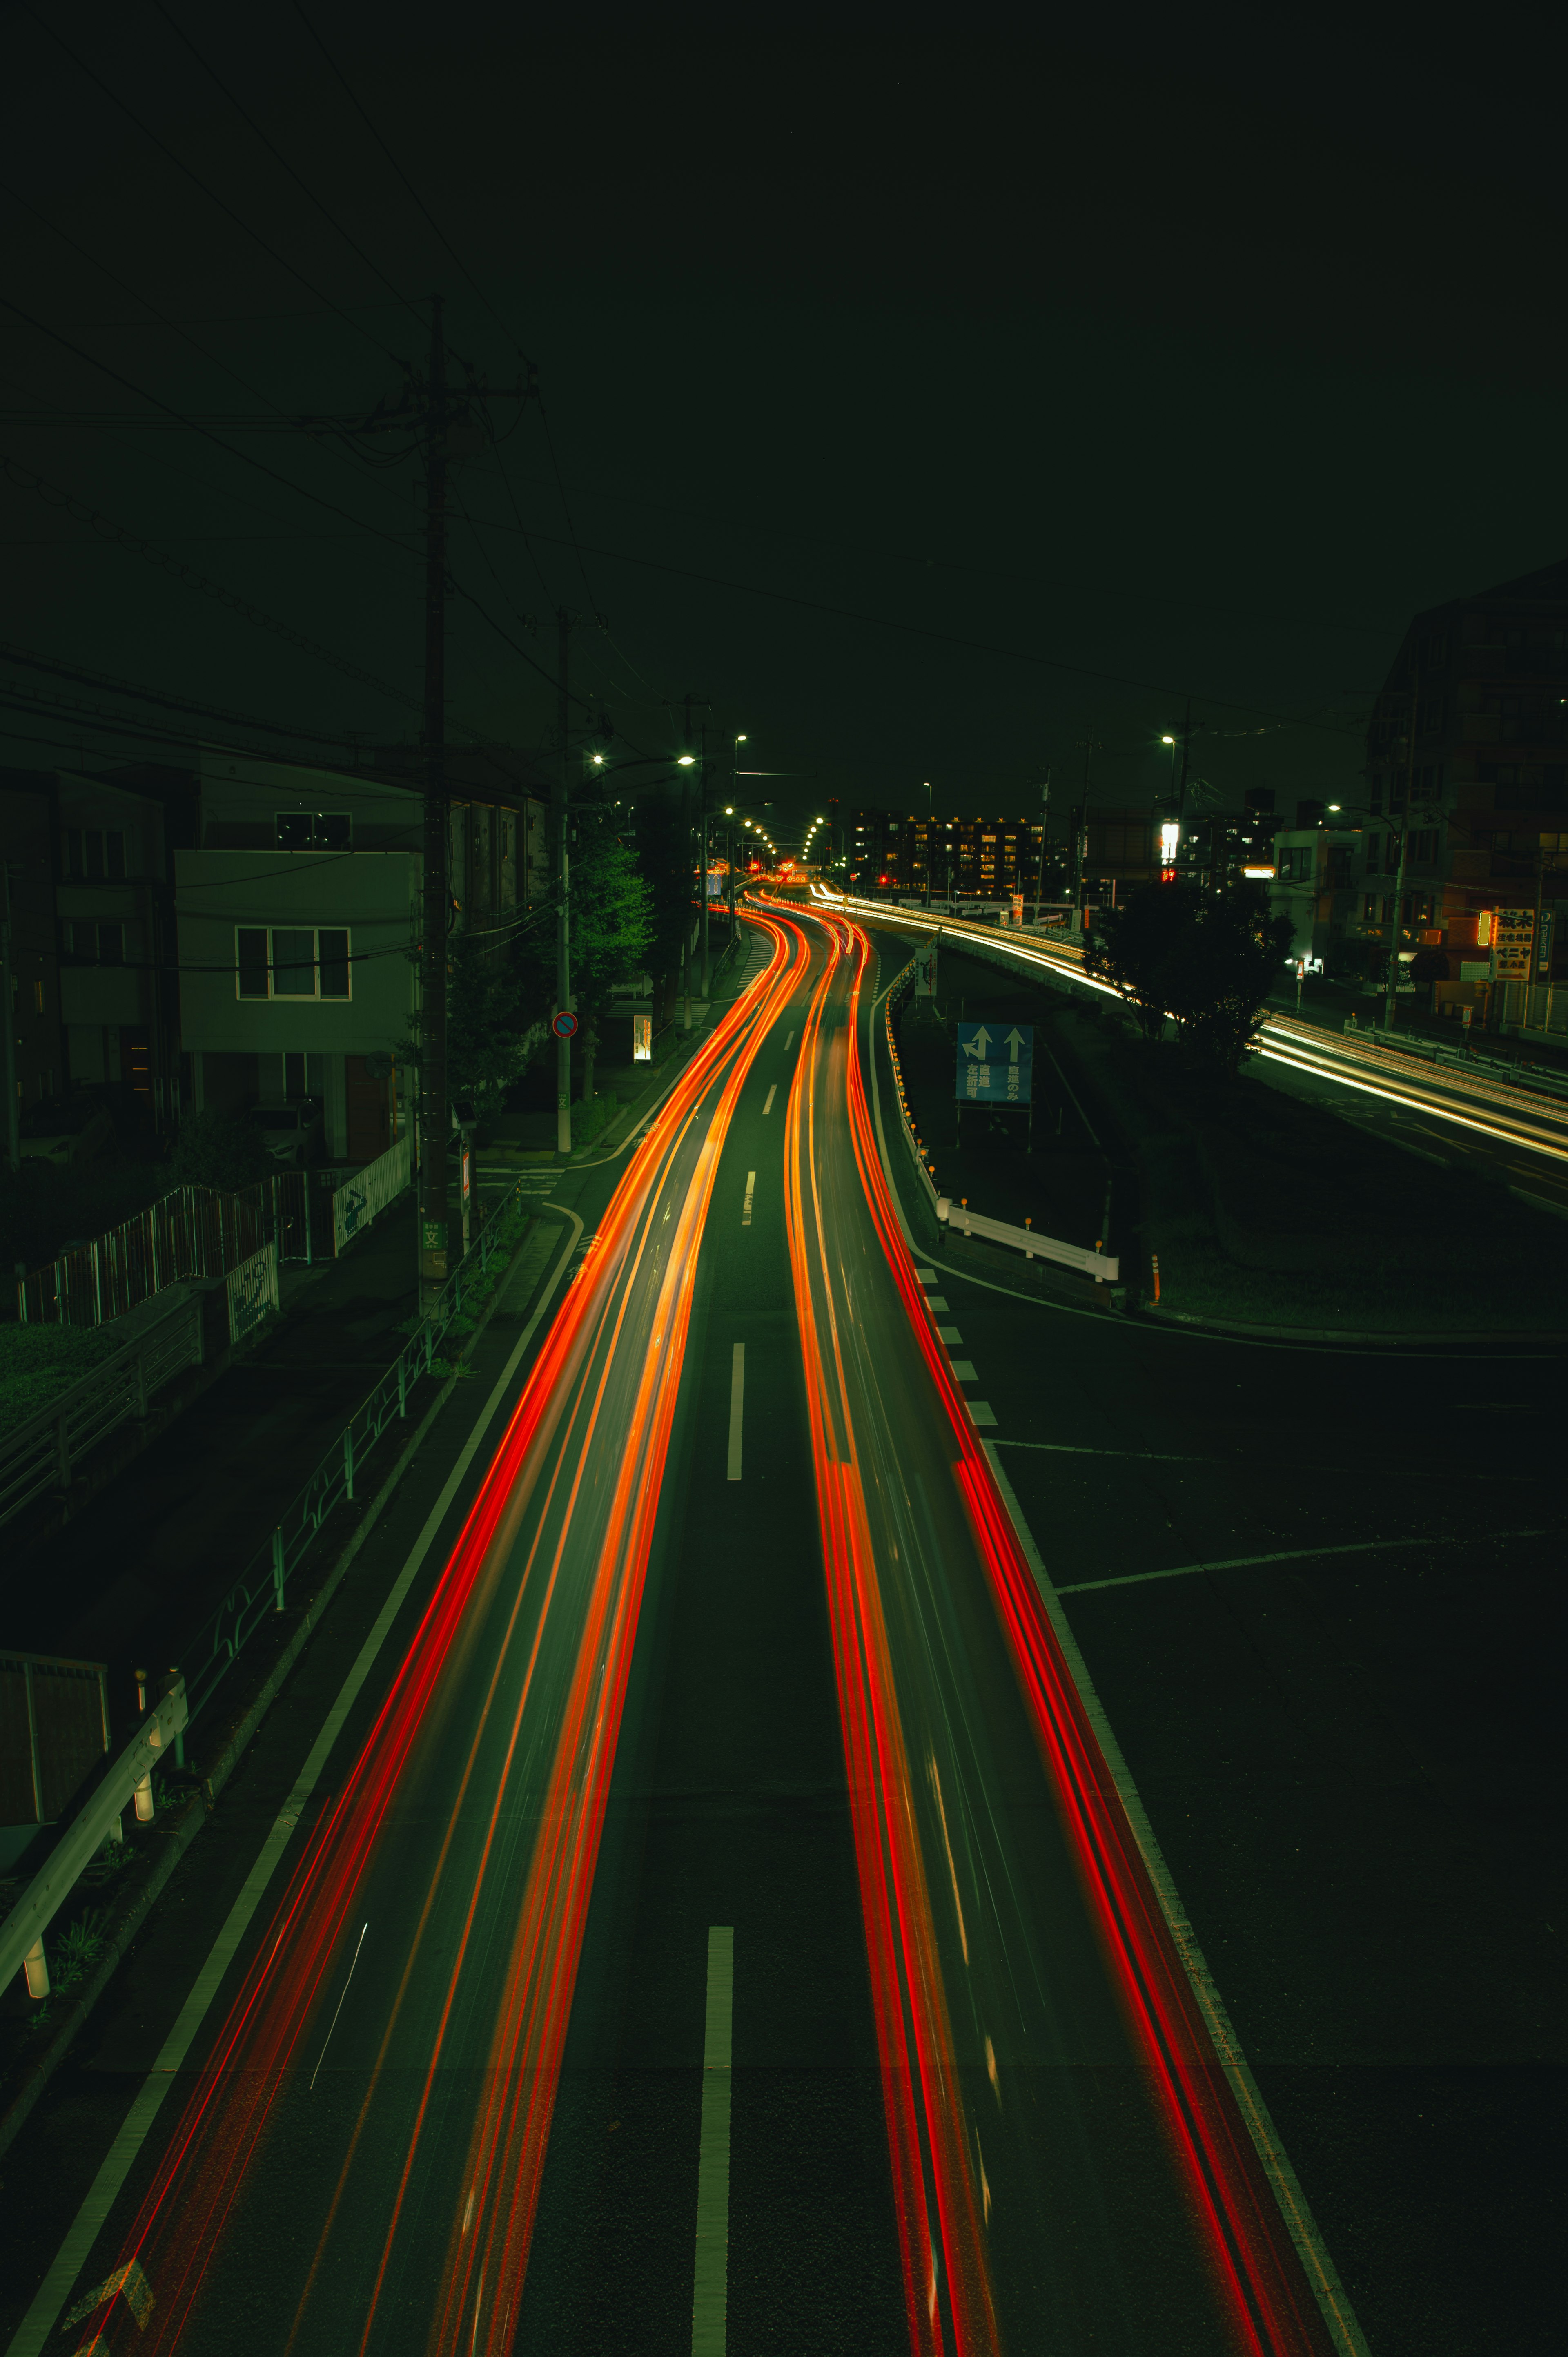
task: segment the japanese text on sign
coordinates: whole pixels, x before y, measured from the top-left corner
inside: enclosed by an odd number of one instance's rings
[[[960,1101],[1026,1105],[1032,1101],[1033,1025],[1012,1026],[1005,1031],[994,1030],[987,1025],[961,1023],[958,1027],[958,1053],[955,1093]]]

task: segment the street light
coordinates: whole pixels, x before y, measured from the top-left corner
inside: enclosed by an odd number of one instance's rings
[[[694,766],[696,758],[687,753],[677,757],[676,766],[683,767]]]

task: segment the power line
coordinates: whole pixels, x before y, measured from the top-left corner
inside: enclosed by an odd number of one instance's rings
[[[145,400],[222,451],[260,472],[287,490],[323,508],[371,536],[409,553],[398,536],[355,516],[330,499],[314,491],[224,440],[222,436],[125,376],[12,301],[9,297],[0,293],[0,303],[20,318],[77,357]]]
[[[250,621],[395,702],[421,711],[421,700],[393,687],[370,672],[263,611],[139,534],[134,533],[12,458],[0,457],[0,470],[20,487],[35,491],[50,504],[90,524],[101,536],[121,544]],[[476,744],[488,741],[466,730]]]
[[[353,252],[423,327],[413,305],[365,251],[263,130],[220,75],[160,0],[152,0],[152,5],[170,29],[228,101],[246,126]]]
[[[429,210],[316,28],[299,0],[293,0],[296,16],[380,151],[427,224],[492,318],[510,340],[511,333]],[[526,362],[528,357],[514,346]]]
[[[603,558],[824,614],[837,619],[854,621],[1101,683],[1133,688],[1153,694],[1177,698],[1189,692],[1157,683],[975,639],[932,626],[843,607],[764,585],[717,576],[625,552],[589,546],[588,552]],[[1205,693],[1201,700],[1221,709],[1237,711],[1293,726],[1322,728],[1332,733],[1359,736],[1362,731]],[[568,545],[556,535],[535,532],[535,537],[551,544]],[[505,523],[491,523],[489,529],[509,530]]]
[[[127,116],[144,136],[211,202],[277,264],[310,291],[317,300],[396,364],[402,365],[396,354],[338,306],[222,199],[152,130],[118,91],[94,71],[62,36],[26,0],[19,0],[24,13],[63,51],[81,73]]]

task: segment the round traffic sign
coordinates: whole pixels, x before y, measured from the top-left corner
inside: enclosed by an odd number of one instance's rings
[[[577,1017],[568,1009],[556,1012],[553,1019],[553,1029],[556,1037],[568,1039],[575,1034],[577,1028]]]

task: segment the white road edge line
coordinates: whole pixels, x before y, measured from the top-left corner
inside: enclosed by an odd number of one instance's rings
[[[770,1113],[777,1092],[778,1083],[769,1086],[762,1111],[765,1116]]]
[[[692,2343],[693,2357],[725,2357],[727,2330],[727,2245],[730,2158],[734,1941],[734,1927],[710,1927],[708,1933],[706,1992]]]
[[[739,1341],[733,1346],[728,1437],[727,1480],[736,1481],[742,1480],[742,1454],[745,1364],[745,1343]]]
[[[572,1258],[584,1222],[565,1206],[551,1206],[564,1214],[573,1228],[532,1316],[512,1351],[354,1663],[178,2016],[95,2177],[28,2311],[9,2343],[5,2357],[40,2357],[51,2331],[171,2087],[301,1817],[329,1754],[517,1369]]]
[[[981,1442],[1080,1699],[1106,1761],[1169,1931],[1224,2072],[1339,2357],[1371,2357],[1365,2338],[1217,1990],[1069,1624],[1002,1464],[994,1442]]]
[[[1060,1585],[1055,1591],[1059,1596],[1189,1576],[1289,1562],[1417,1547],[1485,1544],[1547,1536],[1544,1528],[1510,1531],[1488,1531],[1479,1542],[1471,1534],[1441,1535],[1416,1535],[1378,1542],[1363,1542],[1276,1552],[1239,1558],[1193,1563],[1133,1574]]]

